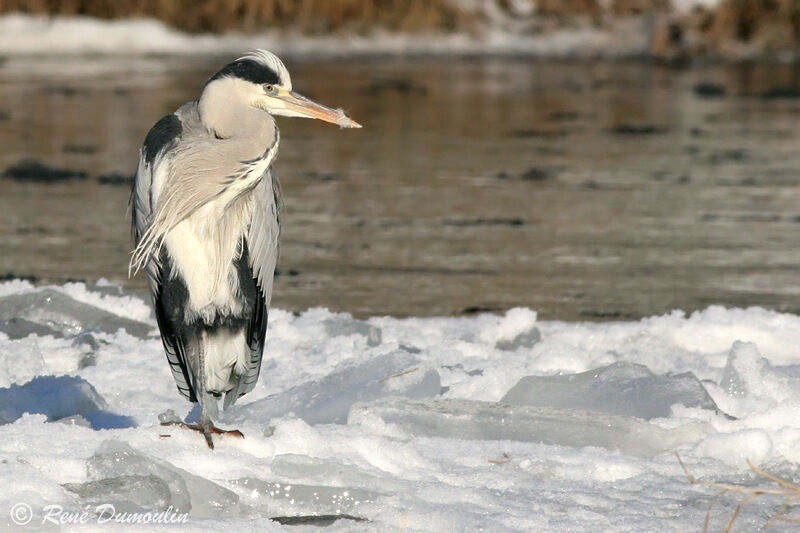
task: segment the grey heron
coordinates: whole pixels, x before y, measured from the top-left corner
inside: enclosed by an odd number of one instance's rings
[[[292,91],[290,75],[279,57],[265,50],[255,50],[224,66],[205,83],[197,100],[160,119],[147,134],[140,155],[132,195],[132,226],[135,245],[128,272],[145,271],[165,352],[179,391],[187,400],[201,404],[200,424],[183,425],[202,432],[209,447],[213,448],[212,433],[243,435],[239,432],[216,429],[217,401],[224,395],[225,409],[254,388],[259,375],[266,334],[268,309],[271,297],[280,230],[278,181],[272,167],[281,140],[274,116],[315,118],[349,128],[362,127],[340,111],[322,106]]]

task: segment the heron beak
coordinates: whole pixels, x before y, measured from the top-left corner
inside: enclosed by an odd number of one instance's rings
[[[285,103],[287,109],[288,109],[309,118],[317,119],[336,124],[343,128],[361,128],[362,126],[346,115],[342,109],[332,109],[317,103],[293,91],[289,91],[281,90],[277,97]]]

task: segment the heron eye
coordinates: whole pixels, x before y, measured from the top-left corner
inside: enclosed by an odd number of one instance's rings
[[[264,87],[265,92],[270,93],[274,92],[274,88],[273,85],[269,84],[265,84]]]

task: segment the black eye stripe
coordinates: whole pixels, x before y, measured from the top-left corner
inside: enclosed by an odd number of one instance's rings
[[[277,73],[270,67],[251,59],[241,59],[228,64],[215,74],[209,81],[210,82],[220,78],[228,76],[235,77],[257,84],[278,84],[280,80]]]

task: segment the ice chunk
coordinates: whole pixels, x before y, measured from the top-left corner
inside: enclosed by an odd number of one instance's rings
[[[478,333],[478,338],[484,342],[494,344],[495,348],[506,351],[513,351],[521,347],[529,348],[541,340],[541,334],[536,325],[537,315],[534,311],[524,308],[514,308],[507,311],[505,316],[492,318],[484,322],[483,327]]]
[[[350,315],[344,314],[328,318],[323,321],[326,333],[330,336],[345,336],[357,334],[363,336],[367,339],[367,345],[371,347],[377,346],[382,343],[382,332],[380,328],[371,325],[366,322],[352,318]]]
[[[241,407],[231,409],[231,420],[261,420],[266,423],[269,419],[292,413],[310,424],[333,423],[345,424],[350,406],[356,402],[369,402],[385,396],[402,396],[412,398],[423,398],[439,394],[441,387],[440,376],[436,370],[422,368],[418,359],[413,355],[401,349],[393,352],[375,357],[364,362],[347,364],[318,381],[312,381]]]
[[[121,328],[126,330],[129,334],[142,338],[147,337],[154,326],[124,317],[76,300],[67,295],[52,289],[46,288],[38,291],[19,294],[13,294],[0,298],[0,323],[7,330],[17,335],[33,333],[38,334],[45,331],[57,333],[61,335],[75,335],[87,330],[97,330],[108,333],[114,333]]]
[[[720,384],[721,388],[734,398],[746,397],[751,400],[765,402],[772,405],[787,401],[800,401],[800,379],[793,375],[791,368],[775,368],[764,358],[760,354],[755,344],[736,341],[733,345],[729,354]]]
[[[720,384],[721,388],[726,391],[728,395],[735,397],[742,397],[748,395],[748,388],[743,374],[760,374],[767,363],[760,355],[755,344],[736,341],[731,348]]]
[[[227,485],[240,494],[242,502],[248,504],[253,511],[262,516],[339,515],[353,513],[360,505],[373,502],[379,495],[375,492],[354,488],[269,482],[250,477],[229,481]]]
[[[100,343],[91,332],[84,332],[77,335],[73,338],[72,345],[79,348],[83,348],[85,350],[93,352],[98,350],[100,347]]]
[[[92,352],[88,352],[83,354],[78,362],[78,370],[83,369],[92,366],[96,365],[97,359],[96,353]]]
[[[206,517],[230,516],[238,514],[238,498],[236,494],[214,482],[197,476],[163,461],[143,455],[124,443],[116,441],[106,441],[99,447],[97,452],[88,460],[87,466],[90,479],[95,481],[131,476],[153,476],[162,481],[169,491],[168,505],[172,505],[176,512],[190,512],[191,516]]]
[[[22,385],[14,385],[0,389],[0,424],[6,424],[15,421],[25,413],[37,413],[46,415],[50,422],[80,414],[96,429],[118,427],[129,427],[133,425],[132,419],[105,411],[108,405],[91,384],[79,377],[71,376],[40,376]]]
[[[14,341],[0,340],[0,386],[8,386],[14,383],[24,383],[40,375],[49,373],[38,341],[36,337],[28,338]]]
[[[519,348],[530,348],[541,340],[541,332],[534,326],[531,327],[519,333],[509,340],[503,339],[498,340],[495,346],[497,349],[505,351],[513,351]]]
[[[119,297],[126,296],[126,292],[121,285],[119,285],[104,278],[100,278],[93,284],[86,284],[86,290],[90,292],[97,293],[104,296],[117,296]]]
[[[51,335],[55,337],[61,337],[62,333],[54,328],[44,325],[22,318],[9,318],[0,320],[0,332],[5,333],[10,339],[15,340],[24,338],[32,334],[38,336],[42,336]]]
[[[148,475],[155,477],[161,481],[167,489],[169,496],[165,505],[171,505],[179,512],[189,512],[191,508],[191,502],[189,492],[184,478],[173,469],[157,462],[137,452],[128,445],[117,441],[104,441],[93,456],[88,459],[87,466],[88,474],[90,479],[98,482],[108,479],[117,479],[125,477]]]
[[[91,428],[91,425],[88,420],[84,417],[80,415],[73,415],[60,419],[56,422],[72,426],[77,426]]]
[[[162,424],[178,424],[182,423],[182,419],[176,414],[174,410],[169,409],[164,412],[158,415],[159,422]]]
[[[62,485],[68,490],[78,495],[81,499],[81,504],[96,506],[106,504],[112,504],[116,512],[129,512],[160,511],[167,510],[172,503],[170,489],[161,478],[151,475],[128,475],[81,483],[69,483]]]
[[[93,334],[87,331],[79,334],[73,338],[72,346],[80,350],[81,351],[80,358],[78,362],[77,369],[81,369],[96,365],[97,361],[97,356],[96,352],[100,349],[100,343]]]
[[[402,431],[414,436],[437,437],[477,440],[514,440],[575,447],[601,447],[636,456],[648,457],[673,449],[686,442],[694,442],[711,433],[712,427],[706,422],[692,422],[668,430],[638,418],[620,415],[571,409],[507,405],[502,403],[452,399],[431,399],[416,401],[395,398],[383,400],[370,405],[358,404],[352,407],[349,423],[377,425],[370,420],[376,417],[385,424],[393,424]]]
[[[542,407],[567,408],[590,410],[649,419],[670,416],[670,406],[675,404],[712,410],[719,412],[715,403],[701,383],[692,373],[659,376],[654,374],[644,365],[626,362],[618,362],[607,366],[576,374],[549,376],[527,376],[522,378],[506,393],[501,402],[517,405],[526,405]]]

